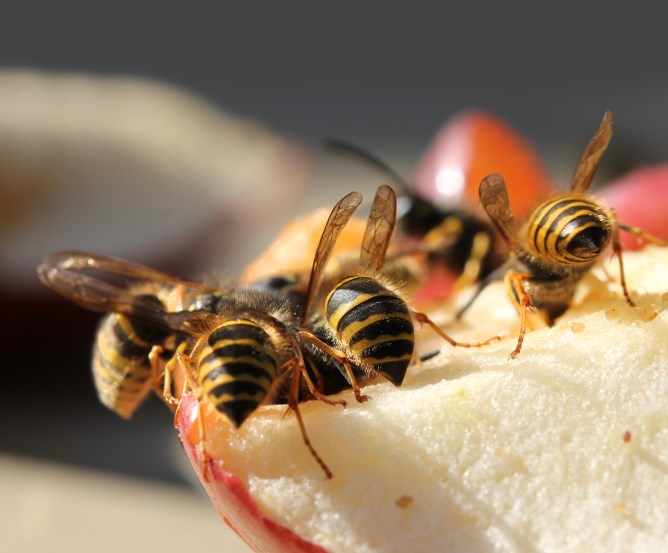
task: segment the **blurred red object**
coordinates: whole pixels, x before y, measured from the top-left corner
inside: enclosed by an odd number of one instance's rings
[[[601,190],[598,195],[602,198],[604,204],[615,209],[621,223],[636,226],[663,239],[668,241],[668,218],[667,214],[668,200],[668,163],[650,166],[634,170],[618,178]],[[644,243],[628,233],[621,232],[622,248],[631,250],[640,249]]]
[[[520,218],[529,214],[540,201],[548,196],[554,187],[551,180],[534,149],[518,132],[496,116],[480,111],[468,111],[451,118],[437,133],[419,163],[413,179],[414,194],[444,209],[462,205],[475,206],[479,205],[479,185],[483,178],[493,172],[502,174],[508,185],[513,211]]]
[[[418,198],[430,203],[440,214],[440,220],[434,216],[433,223],[439,224],[452,215],[460,219],[463,226],[461,234],[450,250],[434,257],[422,287],[415,296],[417,302],[449,296],[472,254],[475,235],[481,233],[488,234],[491,239],[490,251],[483,259],[478,278],[483,277],[501,264],[505,258],[505,242],[499,240],[494,228],[479,204],[479,186],[483,178],[494,172],[503,174],[508,184],[511,203],[517,216],[521,218],[529,214],[554,188],[551,180],[532,146],[514,129],[496,116],[482,111],[467,111],[453,117],[438,131],[418,164],[412,183],[413,205],[417,206]],[[404,228],[419,229],[418,233],[425,234],[430,230],[424,226],[424,208],[409,211],[404,220]],[[465,277],[458,285],[471,283],[469,278]]]

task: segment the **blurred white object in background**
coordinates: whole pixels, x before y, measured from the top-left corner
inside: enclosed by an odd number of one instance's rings
[[[309,155],[296,142],[279,137],[255,122],[231,116],[199,98],[176,88],[138,78],[108,77],[11,70],[0,71],[0,282],[13,288],[28,290],[36,285],[35,268],[44,255],[54,250],[75,248],[128,258],[147,264],[163,263],[166,258],[185,275],[202,268],[197,265],[204,260],[218,269],[228,267],[232,275],[253,255],[243,251],[246,237],[268,222],[282,219],[280,207],[289,204],[311,179]]]
[[[250,551],[249,547],[221,520],[205,495],[197,491],[100,472],[35,461],[27,458],[2,454],[0,458],[0,487],[3,491],[3,501],[0,505],[0,515],[4,521],[12,521],[3,526],[3,551],[35,552],[42,551],[76,553],[93,551],[100,553],[159,551],[163,553],[180,552],[195,547],[200,550],[242,553]]]

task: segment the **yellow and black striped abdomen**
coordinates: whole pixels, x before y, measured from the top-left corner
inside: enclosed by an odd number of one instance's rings
[[[104,317],[98,329],[93,350],[92,363],[94,380],[100,401],[106,406],[124,418],[130,418],[140,403],[145,398],[151,387],[151,369],[148,356],[153,346],[162,344],[169,333],[160,329],[135,321],[124,315],[110,314]]]
[[[584,198],[567,196],[544,202],[534,212],[528,221],[528,244],[533,253],[553,263],[569,265],[593,262],[610,242],[612,223],[608,214],[601,206]]]
[[[414,327],[408,307],[403,300],[376,280],[366,277],[353,277],[340,282],[326,298],[325,309],[327,320],[341,342],[364,366],[382,374],[397,386],[401,384],[412,357],[414,346]]]
[[[269,335],[257,324],[249,320],[235,320],[224,322],[210,333],[204,347],[198,356],[199,380],[205,394],[218,411],[226,415],[235,426],[239,427],[243,422],[265,399],[276,377],[278,369],[277,353]]]

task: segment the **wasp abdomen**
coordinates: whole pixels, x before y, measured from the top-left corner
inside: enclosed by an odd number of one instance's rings
[[[546,201],[535,210],[528,223],[528,237],[529,247],[537,254],[555,263],[569,265],[574,264],[591,263],[609,244],[611,236],[611,225],[608,214],[597,203],[578,197],[562,197],[552,200]]]
[[[365,277],[353,277],[339,283],[327,298],[325,308],[328,322],[344,346],[367,367],[382,374],[396,385],[400,385],[412,358],[414,346],[414,331],[412,319],[406,303],[399,297],[376,280]]]
[[[217,410],[226,415],[235,426],[239,427],[243,422],[265,399],[275,379],[278,369],[278,364],[274,346],[269,335],[257,324],[248,320],[237,320],[224,322],[210,334],[204,347],[198,357],[200,383],[205,393]]]
[[[100,399],[103,404],[124,418],[129,418],[149,391],[150,387],[151,368],[148,356],[154,346],[162,343],[167,336],[167,332],[135,321],[123,315],[110,314],[103,319],[97,332],[92,361],[94,381]]]

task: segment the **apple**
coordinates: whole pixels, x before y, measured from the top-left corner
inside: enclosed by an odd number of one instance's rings
[[[177,419],[182,443],[203,485],[223,518],[257,551],[300,552],[535,551],[668,551],[668,249],[652,247],[624,255],[627,282],[639,307],[629,307],[621,296],[615,263],[596,269],[585,279],[571,309],[553,326],[528,333],[519,359],[509,360],[517,332],[517,316],[501,284],[489,286],[460,323],[446,329],[462,341],[501,332],[509,338],[480,349],[457,349],[431,341],[419,343],[422,354],[437,343],[440,354],[412,368],[400,389],[380,379],[363,388],[372,399],[360,405],[349,391],[335,396],[348,402],[345,408],[308,400],[300,405],[311,443],[333,471],[333,479],[327,479],[302,442],[295,417],[280,405],[263,405],[237,430],[206,403],[189,394],[183,398]],[[454,308],[448,304],[438,316],[446,321]],[[203,471],[203,451],[208,458],[207,471]],[[200,420],[206,437],[199,436]]]

